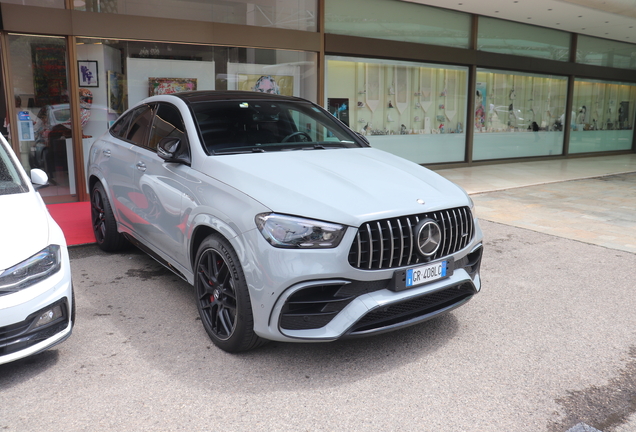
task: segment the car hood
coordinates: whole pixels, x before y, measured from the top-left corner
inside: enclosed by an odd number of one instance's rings
[[[399,215],[422,213],[438,209],[469,205],[469,198],[459,187],[435,173],[421,166],[383,151],[371,148],[284,151],[207,157],[202,170],[211,176],[247,194],[275,212],[302,216],[354,226],[358,226],[365,221],[387,218]]]
[[[49,244],[50,230],[49,214],[39,194],[28,192],[18,194],[0,195],[0,238],[2,242],[0,249],[0,269],[4,270],[30,257],[44,248]]]

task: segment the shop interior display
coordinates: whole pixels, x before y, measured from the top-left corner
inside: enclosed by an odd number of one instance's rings
[[[374,63],[350,63],[353,67],[354,75],[330,76],[337,88],[329,92],[330,109],[339,119],[345,117],[350,122],[349,126],[365,135],[396,135],[419,134],[464,133],[464,127],[467,75],[466,70],[444,69],[398,65],[385,65]],[[351,89],[356,89],[355,95]]]
[[[636,86],[605,83],[576,81],[573,102],[572,129],[576,131],[611,130],[629,130],[633,129],[634,113],[634,103],[636,99]]]
[[[567,83],[566,79],[548,77],[506,74],[489,72],[477,72],[475,107],[475,132],[519,132],[562,131]]]

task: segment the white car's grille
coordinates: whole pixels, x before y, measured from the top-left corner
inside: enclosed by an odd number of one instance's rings
[[[467,207],[456,208],[415,215],[380,220],[364,223],[359,229],[349,253],[349,262],[353,267],[364,270],[372,270],[396,268],[433,260],[452,254],[466,247],[474,237],[474,225],[471,210]],[[437,222],[442,232],[441,244],[434,255],[425,260],[417,251],[415,228],[421,219],[431,219]]]

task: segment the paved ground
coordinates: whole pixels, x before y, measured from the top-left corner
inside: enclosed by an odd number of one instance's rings
[[[586,242],[620,250],[636,253],[636,173],[625,174],[547,184],[496,192],[472,195],[477,207],[477,213],[479,218]]]
[[[514,197],[519,207],[534,196],[525,189],[474,196],[486,238],[483,267],[484,291],[463,307],[430,322],[398,332],[365,339],[324,344],[271,343],[255,351],[239,355],[227,355],[212,346],[199,321],[190,287],[137,250],[109,256],[90,245],[71,251],[79,320],[72,337],[56,348],[32,358],[0,367],[0,430],[12,431],[207,430],[263,431],[286,430],[408,431],[553,432],[596,430],[611,432],[634,430],[631,421],[636,405],[636,299],[631,292],[636,278],[636,255],[626,250],[569,239],[557,232],[539,232],[544,223],[529,229],[495,221],[496,210],[487,216],[485,202],[492,209]],[[554,206],[547,201],[531,208],[553,216]],[[580,208],[578,216],[563,221],[562,228],[572,225],[588,212]],[[633,191],[633,181],[616,180],[610,182]],[[575,187],[570,194],[590,195]],[[634,225],[625,227],[625,232],[633,234]]]

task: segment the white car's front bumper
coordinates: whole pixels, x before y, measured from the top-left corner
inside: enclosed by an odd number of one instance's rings
[[[70,266],[67,251],[64,247],[61,269],[50,277],[16,293],[0,297],[0,364],[6,363],[41,352],[63,341],[70,336],[72,331],[73,291]],[[43,315],[53,316],[50,313],[62,315],[45,324],[38,326],[38,322]]]

